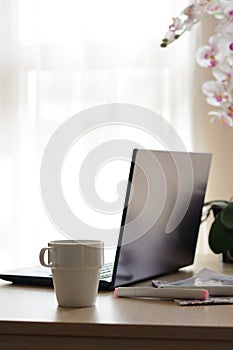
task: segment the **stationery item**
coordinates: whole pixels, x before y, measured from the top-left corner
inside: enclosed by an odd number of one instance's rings
[[[213,296],[233,296],[233,286],[212,286],[204,285],[202,286],[187,286],[183,287],[187,290],[188,289],[207,289],[210,295]],[[168,285],[164,286],[158,288],[160,289],[179,289],[182,287],[175,285]]]
[[[193,276],[189,278],[181,280],[170,282],[172,281],[153,280],[152,283],[155,287],[160,288],[182,288],[180,287],[187,288],[194,288],[198,289],[199,288],[203,289],[203,288],[208,290],[211,296],[233,296],[233,276],[225,274],[218,273],[205,268]]]
[[[99,289],[112,290],[116,287],[130,284],[156,276],[171,273],[183,267],[193,263],[207,181],[211,159],[211,155],[206,153],[194,153],[170,151],[163,151],[140,149],[135,149],[132,158],[121,224],[120,229],[116,229],[115,245],[112,249],[105,247],[105,263],[111,263],[109,274],[100,275]],[[49,269],[34,267],[0,273],[0,278],[16,283],[53,286],[52,278]]]
[[[65,307],[79,307],[90,306],[95,304],[98,288],[100,270],[103,264],[103,242],[91,240],[62,240],[60,241],[53,241],[48,243],[48,247],[41,249],[39,258],[42,266],[51,268],[53,281],[58,304]],[[45,253],[48,252],[48,262],[45,261]]]
[[[173,300],[179,305],[182,306],[186,306],[205,305],[222,305],[233,304],[233,297],[209,297],[208,299],[204,300],[197,300],[189,299],[191,300],[185,299],[177,299]]]
[[[178,298],[181,299],[204,299],[204,300],[208,299],[209,295],[208,291],[204,289],[196,289],[174,288],[162,288],[140,287],[117,287],[119,288],[115,288],[114,295],[116,297],[139,297],[148,298],[171,299],[173,300]]]

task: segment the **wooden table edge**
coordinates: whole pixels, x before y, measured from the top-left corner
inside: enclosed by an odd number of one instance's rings
[[[57,322],[13,321],[0,321],[0,335],[42,336],[82,337],[109,338],[136,338],[176,340],[184,339],[182,340],[228,341],[233,342],[233,336],[232,327],[224,326],[219,327],[219,326],[204,327],[200,326],[159,325],[121,324],[107,324],[103,323],[99,324],[83,323],[77,323],[77,324]]]

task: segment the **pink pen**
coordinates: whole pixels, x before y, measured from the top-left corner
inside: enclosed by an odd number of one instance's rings
[[[209,298],[209,294],[208,290],[204,289],[178,288],[163,288],[143,287],[119,287],[115,288],[114,295],[116,297],[141,297],[146,298],[146,297],[150,298],[169,299],[173,300],[174,299],[203,299],[205,300]]]

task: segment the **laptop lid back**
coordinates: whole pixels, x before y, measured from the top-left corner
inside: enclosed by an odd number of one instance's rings
[[[206,153],[195,153],[160,151],[136,149],[133,155],[124,211],[123,212],[121,229],[115,267],[115,287],[128,284],[152,277],[173,272],[180,268],[193,263],[206,188],[211,159],[211,155]]]

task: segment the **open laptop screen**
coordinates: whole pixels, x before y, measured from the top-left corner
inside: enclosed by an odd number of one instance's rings
[[[126,196],[126,206],[121,229],[120,246],[118,250],[118,256],[115,286],[127,284],[158,275],[170,273],[182,267],[192,264],[194,259],[203,203],[205,194],[211,159],[211,155],[203,153],[193,153],[143,150],[134,150],[131,179],[128,188],[128,192]]]

